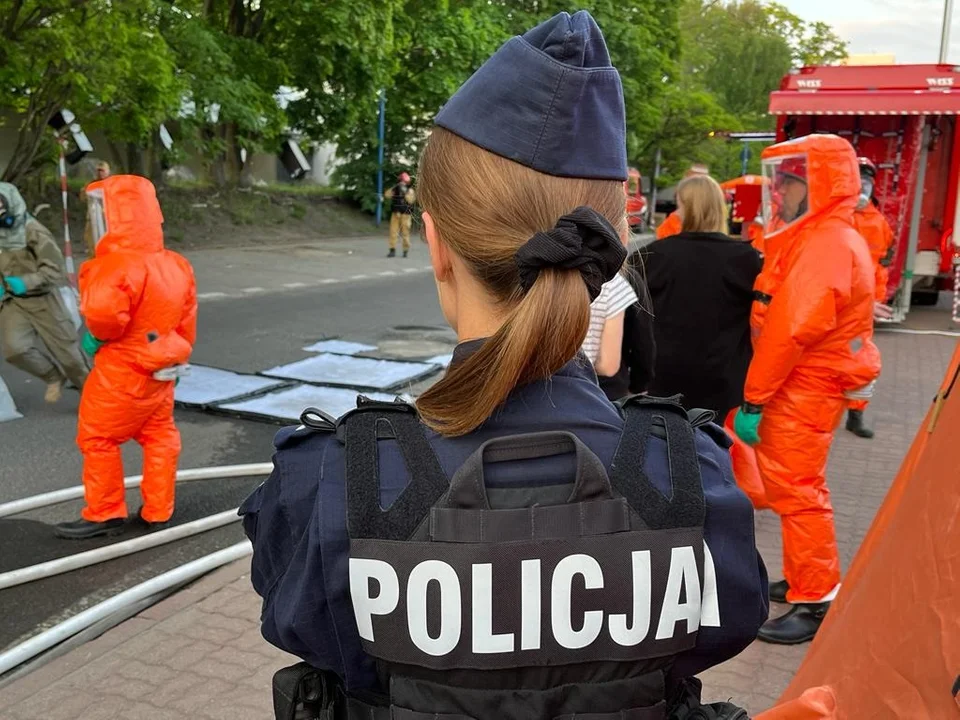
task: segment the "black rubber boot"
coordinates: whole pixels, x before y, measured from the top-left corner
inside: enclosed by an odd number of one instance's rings
[[[102,522],[93,522],[82,519],[71,522],[56,524],[54,531],[57,537],[68,539],[88,539],[103,536],[117,535],[123,531],[125,524],[125,518],[115,518]]]
[[[872,439],[874,436],[874,431],[864,425],[863,418],[863,411],[855,410],[848,410],[846,425],[846,429],[857,436],[866,439]]]
[[[790,587],[785,579],[780,581],[769,583],[769,597],[770,601],[780,603],[787,603],[786,595]]]
[[[158,530],[166,528],[170,526],[170,520],[159,522],[152,522],[144,519],[142,513],[142,506],[138,511],[136,519],[136,522],[142,526],[146,526],[149,530]]]
[[[408,250],[404,250],[403,253],[403,258],[407,258],[408,256]]]
[[[387,257],[390,258],[396,257],[396,251],[394,248],[390,248],[392,249],[389,249]]]
[[[783,616],[769,620],[762,626],[758,634],[758,639],[769,643],[787,645],[799,644],[807,642],[813,639],[821,624],[830,606],[829,602],[823,603],[804,603],[796,604]]]

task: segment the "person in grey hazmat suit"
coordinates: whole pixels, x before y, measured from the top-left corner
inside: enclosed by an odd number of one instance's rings
[[[4,359],[12,365],[44,381],[46,385],[45,400],[53,404],[60,399],[65,382],[69,380],[78,390],[82,388],[89,372],[89,365],[81,351],[76,330],[60,291],[66,283],[63,256],[50,232],[27,212],[26,203],[17,188],[10,183],[0,182],[0,345]]]

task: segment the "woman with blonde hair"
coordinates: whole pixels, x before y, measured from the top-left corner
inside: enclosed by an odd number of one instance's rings
[[[684,407],[713,409],[718,423],[724,424],[733,440],[731,451],[735,479],[757,509],[768,507],[753,449],[740,441],[732,430],[733,415],[742,402],[745,379],[752,356],[750,321],[754,282],[762,266],[761,256],[749,243],[726,236],[726,206],[721,188],[711,177],[700,176],[683,179],[676,192],[682,223],[682,232],[652,245],[644,256],[648,285],[653,307],[656,362],[649,393],[666,397],[681,394]]]
[[[681,393],[684,406],[715,410],[720,421],[741,404],[744,381],[752,354],[749,321],[754,282],[761,269],[761,257],[749,244],[726,235],[727,219],[723,193],[716,181],[706,175],[684,179],[677,188],[677,199],[683,227],[680,233],[649,246],[643,257],[653,308],[657,360],[649,393],[666,397]]]
[[[589,324],[590,302],[619,270],[626,254],[618,234],[625,220],[623,181],[627,176],[623,95],[599,28],[587,12],[563,13],[507,43],[442,107],[417,172],[424,227],[442,312],[460,340],[447,374],[412,404],[365,401],[338,421],[308,409],[300,425],[277,436],[274,473],[240,508],[253,547],[252,582],[263,601],[262,633],[269,642],[308,661],[329,693],[313,705],[325,717],[547,718],[588,713],[666,718],[666,699],[692,675],[735,655],[752,640],[767,614],[766,575],[755,546],[749,501],[723,478],[729,462],[722,434],[700,428],[677,405],[636,401],[620,410],[605,398],[586,359],[578,354]]]

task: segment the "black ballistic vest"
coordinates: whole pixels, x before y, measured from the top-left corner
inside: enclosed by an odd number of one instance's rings
[[[364,650],[377,660],[387,696],[343,697],[335,716],[371,720],[663,720],[666,716],[664,677],[676,654],[695,646],[705,582],[703,527],[705,508],[693,429],[685,411],[672,401],[635,397],[624,403],[625,427],[609,476],[599,459],[571,433],[552,432],[510,436],[486,442],[448,481],[411,406],[368,402],[339,421],[338,433],[345,445],[350,545],[350,589]],[[575,452],[577,469],[574,483],[543,488],[485,488],[483,463],[527,460]],[[390,508],[380,508],[377,440],[396,438],[412,481]],[[667,498],[644,476],[643,463],[648,437],[656,424],[665,431],[673,491]]]
[[[407,203],[406,198],[409,188],[405,183],[399,183],[393,187],[391,199],[391,213],[412,214],[412,207]]]

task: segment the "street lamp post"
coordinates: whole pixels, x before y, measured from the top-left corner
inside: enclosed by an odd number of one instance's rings
[[[942,26],[939,58],[938,62],[942,64],[947,63],[949,47],[953,8],[953,0],[945,0],[944,7],[944,13]]]
[[[381,89],[379,97],[378,158],[377,192],[376,223],[379,228],[382,218],[383,194],[384,190],[383,185],[384,141],[385,131],[385,91]]]

